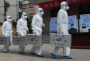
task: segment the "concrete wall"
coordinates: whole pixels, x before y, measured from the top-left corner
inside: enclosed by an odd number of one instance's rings
[[[19,12],[18,8],[19,10],[18,5],[18,1],[20,0],[6,0],[6,3],[8,1],[10,5],[8,9],[7,8],[6,17],[7,15],[11,16],[13,20],[16,20],[18,17],[18,10]],[[0,21],[1,23],[4,22],[4,0],[0,0]]]
[[[2,35],[1,26],[2,24],[1,23],[4,22],[4,0],[0,0],[0,22],[1,22],[0,25],[0,35]]]
[[[0,22],[3,22],[4,20],[4,0],[0,0]]]
[[[18,16],[18,9],[17,4],[18,6],[18,0],[5,0],[9,2],[10,6],[8,9],[6,14],[11,16],[13,20],[16,20]]]

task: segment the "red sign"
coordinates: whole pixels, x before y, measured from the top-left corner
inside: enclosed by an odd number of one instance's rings
[[[47,2],[43,3],[40,3],[39,6],[45,10],[46,9],[50,9],[60,7],[60,2],[62,1],[66,1],[70,4],[77,4],[90,2],[90,0],[56,0]]]
[[[39,6],[44,9],[48,9],[55,8],[60,6],[60,3],[57,1],[48,1],[50,2],[40,3]]]

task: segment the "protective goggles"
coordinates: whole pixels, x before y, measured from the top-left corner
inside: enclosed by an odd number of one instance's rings
[[[9,19],[12,19],[10,16]]]
[[[41,12],[45,12],[43,10],[39,10]]]
[[[27,16],[27,14],[24,14],[24,16]]]

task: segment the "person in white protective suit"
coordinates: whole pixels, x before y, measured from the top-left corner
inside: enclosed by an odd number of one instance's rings
[[[37,14],[33,16],[32,22],[31,26],[32,25],[33,34],[35,34],[41,36],[42,36],[42,27],[46,26],[45,25],[43,22],[43,20],[42,16],[44,13],[43,9],[42,8],[38,8],[38,10]],[[30,54],[32,55],[36,55],[40,57],[44,57],[45,54],[41,51],[41,46],[36,46],[34,45],[31,49]]]
[[[67,11],[69,8],[68,3],[66,1],[62,1],[64,2],[61,2],[60,7],[61,5],[61,8],[58,13],[57,18],[58,27],[57,25],[58,30],[57,28],[57,33],[60,34],[68,35],[68,16]],[[74,56],[70,55],[70,47],[65,47],[63,48],[64,58],[67,59],[72,59],[73,57]],[[57,51],[61,48],[59,46],[55,46],[51,54],[52,58],[56,59],[60,57],[57,53]]]
[[[11,16],[7,16],[6,19],[7,20],[3,23],[2,28],[3,35],[6,37],[10,37],[10,40],[8,42],[7,40],[4,46],[4,52],[6,53],[10,51],[9,48],[12,42],[12,21]]]
[[[28,30],[27,23],[27,19],[26,21],[27,17],[27,15],[24,11],[22,14],[22,17],[18,20],[17,25],[17,32],[19,36],[26,36]],[[22,43],[24,44],[20,44],[19,47],[19,54],[24,54],[25,52],[24,53],[25,45],[27,44]]]

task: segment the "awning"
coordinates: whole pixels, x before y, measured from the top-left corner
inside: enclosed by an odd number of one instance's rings
[[[55,1],[43,2],[45,3],[40,3],[39,6],[44,9],[44,10],[49,9],[60,7],[60,2],[63,1],[67,1],[68,3],[72,5],[75,4],[88,3],[90,2],[90,0],[53,0]]]

